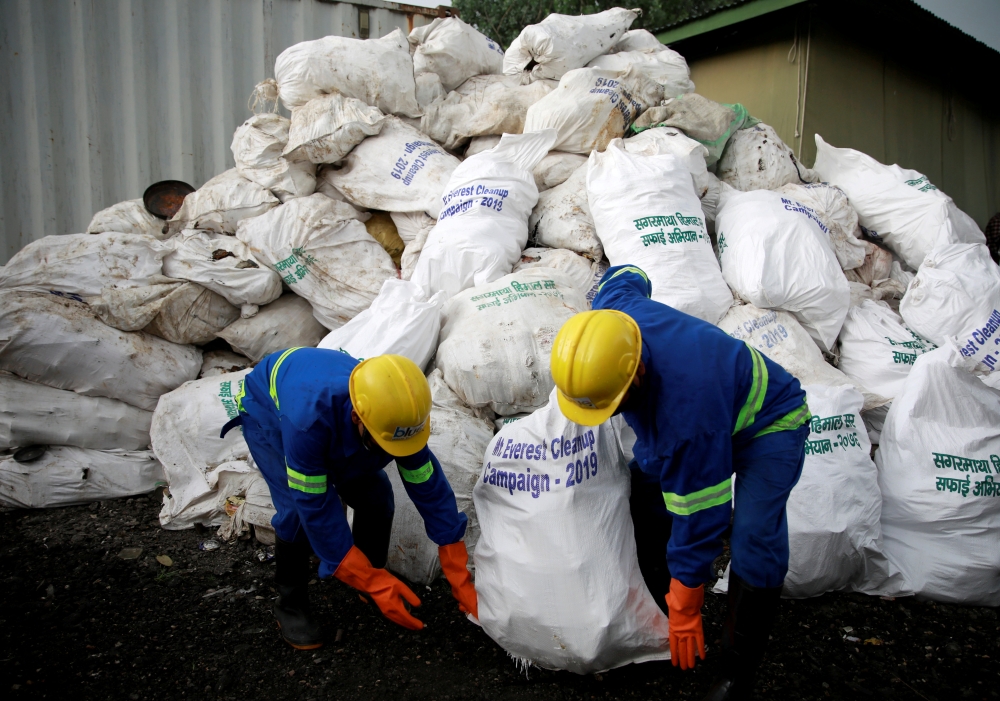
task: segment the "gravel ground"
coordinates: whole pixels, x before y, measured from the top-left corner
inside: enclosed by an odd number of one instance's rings
[[[428,587],[413,587],[424,601],[417,613],[428,628],[415,634],[386,623],[339,581],[314,583],[313,598],[328,635],[328,644],[317,652],[295,652],[280,640],[270,613],[272,565],[257,556],[267,551],[251,539],[206,552],[197,546],[214,535],[205,531],[170,532],[158,528],[158,501],[151,496],[43,511],[0,512],[0,692],[7,699],[60,698],[71,692],[74,699],[372,699],[537,699],[701,698],[717,669],[714,655],[692,672],[680,672],[666,663],[646,663],[587,677],[534,669],[525,674],[481,630],[463,619],[443,579]],[[994,648],[1000,641],[996,610],[832,593],[809,601],[783,601],[758,691],[763,699],[995,699],[1000,693]],[[706,640],[717,650],[724,598],[708,594],[706,605]],[[136,559],[120,558],[122,548],[142,548]]]

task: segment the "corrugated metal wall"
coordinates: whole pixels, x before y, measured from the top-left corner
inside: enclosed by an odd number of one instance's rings
[[[45,235],[83,232],[94,212],[119,201],[139,197],[149,183],[164,179],[181,179],[196,186],[234,165],[230,145],[234,129],[251,115],[246,102],[256,82],[272,76],[275,57],[293,43],[329,35],[357,36],[359,4],[370,13],[370,38],[381,37],[399,27],[407,32],[408,16],[384,2],[335,3],[312,0],[0,0],[0,264],[26,244]]]

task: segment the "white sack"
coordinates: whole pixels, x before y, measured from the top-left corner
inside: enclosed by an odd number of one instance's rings
[[[524,124],[524,132],[553,128],[559,133],[552,149],[575,153],[588,154],[593,150],[602,151],[612,139],[623,137],[635,118],[649,107],[659,103],[663,95],[663,87],[633,68],[622,71],[588,68],[573,70],[562,77],[557,88],[536,102],[528,109]]]
[[[346,97],[337,92],[315,98],[293,110],[287,142],[282,155],[292,160],[305,160],[315,164],[336,163],[345,157],[353,148],[367,137],[379,134],[385,118],[378,109],[354,98]]]
[[[235,131],[231,147],[234,156],[237,173],[267,189],[282,202],[291,198],[312,195],[316,189],[316,167],[305,159],[286,159],[283,155],[289,136],[290,121],[277,113],[255,114]]]
[[[171,235],[186,229],[198,229],[230,234],[235,233],[237,225],[242,219],[255,217],[279,205],[279,199],[267,189],[244,177],[234,168],[214,177],[193,193],[186,196],[180,209],[167,223]]]
[[[528,225],[535,243],[548,247],[568,249],[597,261],[603,257],[604,251],[596,230],[587,199],[586,180],[587,168],[585,163],[575,170],[565,182],[539,194],[538,202],[531,214]]]
[[[965,362],[952,348],[940,348],[918,358],[906,383],[887,414],[876,458],[883,501],[881,522],[886,554],[902,571],[909,587],[920,597],[952,603],[994,607],[1000,604],[1000,500],[996,486],[1000,480],[1000,391],[990,388],[960,365]]]
[[[708,151],[702,144],[688,137],[678,129],[670,127],[658,127],[647,129],[638,134],[625,139],[623,143],[626,152],[633,155],[650,156],[673,154],[690,173],[698,199],[702,199],[718,188],[718,179],[707,170],[706,159]]]
[[[547,406],[516,422],[504,426],[488,447],[473,494],[481,531],[475,557],[480,622],[485,632],[513,657],[525,664],[586,674],[633,663],[669,658],[668,621],[645,586],[638,564],[629,504],[630,476],[611,421],[592,428],[575,425],[560,414],[554,392]]]
[[[609,51],[620,39],[639,13],[621,8],[613,8],[595,14],[576,16],[550,14],[540,23],[525,27],[504,53],[503,70],[506,75],[523,75],[526,82],[541,79],[560,80],[567,71],[583,67],[591,60]]]
[[[418,285],[404,280],[387,279],[369,308],[361,312],[343,326],[332,331],[321,340],[317,347],[343,351],[356,358],[368,358],[386,354],[403,355],[423,369],[435,354],[440,326],[440,312],[446,295],[439,293],[428,299]]]
[[[492,148],[499,144],[502,135],[488,135],[484,136],[473,137],[470,141],[464,152],[463,158],[467,158]]]
[[[136,451],[114,450],[100,451],[68,446],[50,446],[42,457],[29,463],[17,463],[11,456],[0,460],[0,505],[15,508],[51,508],[144,494],[152,491],[163,478],[162,468],[150,450]]]
[[[770,191],[761,190],[746,193],[735,192],[725,200],[716,222],[722,271],[725,281],[746,300],[759,307],[781,309],[793,313],[823,350],[832,350],[850,303],[849,285],[830,247],[827,234],[821,230],[815,214],[797,202]]]
[[[443,87],[447,92],[453,90],[471,77],[484,74],[499,74],[503,72],[504,51],[498,44],[457,17],[440,17],[427,24],[413,29],[407,37],[412,53],[414,75],[430,72],[439,76]]]
[[[1000,269],[992,260],[986,246],[979,244],[945,244],[929,251],[915,278],[911,282],[900,304],[899,310],[908,327],[921,336],[940,346],[953,342],[963,356],[981,363],[991,372],[1000,365]]]
[[[552,130],[515,135],[504,135],[497,147],[467,159],[456,168],[441,199],[442,206],[437,225],[430,231],[411,279],[422,288],[428,297],[441,290],[450,297],[465,289],[489,283],[509,273],[527,242],[529,216],[539,197],[531,171],[550,149],[556,133]]]
[[[117,203],[96,213],[87,228],[85,233],[94,234],[113,232],[132,234],[149,235],[162,240],[166,235],[164,231],[166,222],[149,212],[145,207],[142,198]]]
[[[556,151],[550,151],[535,167],[532,171],[536,186],[540,193],[565,182],[572,174],[587,162],[587,158],[580,154],[575,154]]]
[[[514,273],[534,268],[549,268],[558,270],[566,274],[576,288],[583,293],[589,302],[596,296],[598,285],[608,266],[598,261],[593,261],[567,249],[533,248],[526,248],[513,269]]]
[[[802,385],[823,385],[835,387],[851,383],[865,398],[864,411],[886,404],[888,399],[872,392],[826,362],[822,353],[806,331],[789,312],[761,309],[750,304],[738,305],[732,307],[717,326],[734,338],[744,341],[761,352],[798,379]]]
[[[973,219],[955,206],[952,199],[939,190],[921,173],[895,165],[885,166],[864,153],[852,149],[831,147],[816,133],[817,154],[814,169],[822,179],[844,190],[858,213],[861,225],[895,252],[913,269],[919,268],[925,256],[935,247],[950,243],[985,243],[985,238]]]
[[[246,244],[231,236],[209,232],[188,230],[181,232],[171,240],[174,250],[163,259],[164,274],[170,277],[194,282],[222,296],[235,306],[252,305],[266,305],[279,297],[282,291],[281,278],[273,271],[259,264]]]
[[[153,410],[160,395],[197,376],[202,360],[202,353],[193,346],[177,345],[143,332],[122,332],[101,323],[84,303],[61,297],[3,290],[0,294],[0,370],[10,372],[22,378],[86,395],[117,399],[142,409]]]
[[[911,369],[919,356],[934,349],[934,345],[916,335],[904,324],[902,319],[884,303],[867,300],[849,310],[839,337],[840,358],[838,366],[840,370],[864,387],[885,397],[891,399],[900,394]]]
[[[53,291],[82,296],[99,295],[104,288],[128,288],[141,287],[166,281],[162,274],[163,259],[171,251],[171,243],[162,243],[153,237],[141,234],[104,233],[48,236],[31,242],[14,255],[5,266],[0,266],[0,289],[18,289],[26,291],[47,292]]]
[[[240,371],[252,366],[253,362],[245,356],[226,350],[215,350],[204,353],[202,366],[198,379],[217,376]]]
[[[720,320],[732,304],[732,295],[724,280],[712,247],[690,172],[684,162],[673,155],[641,156],[625,152],[622,141],[612,141],[604,153],[592,153],[588,164],[587,187],[589,202],[598,233],[611,266],[634,265],[643,270],[652,285],[652,299],[713,324]]]
[[[149,431],[152,414],[120,401],[99,397],[87,397],[76,393],[26,381],[0,372],[0,450],[35,445],[64,445],[97,450],[142,450],[150,445]]]
[[[495,75],[482,75],[470,78],[454,91],[428,105],[425,109],[420,125],[421,131],[451,150],[457,150],[464,146],[473,138],[489,135],[518,134],[524,131],[525,117],[530,106],[551,92],[558,85],[553,81],[539,81],[523,86],[518,77]],[[466,153],[467,157],[475,153]]]
[[[275,63],[275,77],[282,102],[291,109],[300,107],[315,98],[335,92],[360,100],[377,108],[384,113],[418,118],[420,112],[416,102],[412,61],[407,40],[402,30],[398,29],[378,39],[362,40],[338,36],[329,36],[296,44],[280,53]]]
[[[429,216],[437,217],[441,207],[440,197],[460,160],[446,152],[428,137],[397,118],[387,118],[379,134],[366,139],[347,156],[341,169],[328,171],[325,177],[351,204],[368,209],[405,212],[424,210]]]
[[[400,258],[400,278],[407,281],[411,280],[423,248],[434,225],[433,219],[431,225],[418,231],[414,239],[407,243]]]
[[[390,212],[389,215],[397,229],[397,232],[404,244],[409,244],[422,234],[425,238],[430,229],[436,224],[436,220],[430,217],[424,212],[419,211],[417,212]]]
[[[498,414],[507,415],[531,411],[545,403],[553,386],[550,370],[551,347],[558,330],[574,313],[589,310],[589,304],[567,275],[554,269],[534,268],[503,277],[491,283],[462,291],[445,304],[436,364],[443,372],[444,379],[466,405],[475,408],[488,406]]]
[[[280,274],[292,291],[308,300],[318,321],[329,329],[340,327],[369,306],[385,280],[397,276],[396,268],[388,254],[367,232],[353,207],[318,194],[308,197],[294,199],[276,210],[241,223],[236,237],[247,244],[255,258]]]
[[[612,54],[622,52],[641,51],[653,53],[662,51],[665,47],[656,37],[653,33],[644,29],[632,29],[625,32],[618,41],[607,53]]]
[[[867,246],[875,245],[860,240],[861,232],[856,212],[841,188],[824,183],[790,183],[777,188],[778,192],[812,210],[829,237],[829,241],[842,269],[847,270],[858,268],[863,265],[869,250]]]
[[[431,411],[428,446],[438,459],[455,495],[458,509],[466,514],[469,520],[464,540],[472,563],[479,536],[479,524],[473,504],[473,489],[478,479],[483,455],[494,434],[492,423],[477,416],[461,402],[442,379],[440,370],[435,370],[428,377],[433,403]],[[394,490],[396,508],[390,540],[387,568],[415,583],[430,584],[441,573],[437,546],[427,537],[423,520],[408,496],[393,463],[386,469]]]
[[[686,135],[704,145],[708,152],[707,163],[710,167],[718,162],[729,140],[739,129],[751,126],[759,121],[749,115],[745,107],[740,104],[722,104],[709,99],[695,93],[690,93],[667,100],[660,106],[654,106],[639,116],[634,125],[637,131],[643,128],[669,126],[682,130]]]
[[[315,347],[327,333],[327,329],[315,318],[312,307],[307,300],[292,293],[287,293],[263,308],[252,318],[238,319],[218,333],[219,337],[256,363],[270,353],[293,347]]]
[[[630,67],[634,67],[639,72],[663,87],[663,100],[694,92],[695,86],[691,80],[688,64],[682,55],[673,50],[661,45],[661,49],[655,53],[643,50],[621,51],[597,57],[588,63],[587,67],[616,71],[623,71]]]
[[[763,123],[758,123],[751,127],[740,129],[731,135],[718,163],[717,172],[719,178],[738,190],[747,191],[762,189],[773,190],[790,183],[808,182],[814,179],[813,173],[800,164],[792,151],[780,138],[772,127]]]

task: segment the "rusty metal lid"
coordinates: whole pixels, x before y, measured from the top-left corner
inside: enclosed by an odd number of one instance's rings
[[[150,185],[143,194],[143,202],[147,210],[155,216],[161,219],[170,219],[180,208],[186,196],[196,190],[185,182],[174,180],[164,180]]]

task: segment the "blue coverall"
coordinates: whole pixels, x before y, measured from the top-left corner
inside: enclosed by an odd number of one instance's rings
[[[339,496],[356,511],[355,528],[359,518],[391,524],[394,507],[392,488],[384,468],[395,458],[405,489],[424,520],[427,536],[438,545],[449,545],[463,539],[467,524],[467,515],[458,511],[455,496],[438,461],[428,447],[411,456],[394,458],[373,443],[366,447],[351,419],[352,405],[349,394],[349,377],[358,360],[341,351],[300,347],[268,355],[246,377],[236,399],[241,414],[229,424],[241,424],[250,452],[268,485],[277,514],[271,519],[277,536],[290,543],[307,539],[320,561],[319,576],[332,576],[354,542]],[[365,553],[375,566],[383,566],[385,554]]]
[[[722,552],[722,537],[732,520],[731,548],[733,572],[754,587],[781,587],[788,568],[786,501],[801,472],[810,415],[799,381],[752,347],[734,339],[715,326],[650,299],[651,285],[644,272],[634,266],[610,267],[602,280],[592,309],[614,309],[630,315],[640,327],[645,374],[622,408],[622,415],[638,437],[633,451],[644,475],[657,480],[673,524],[666,552],[671,576],[690,588],[712,579],[711,563]],[[737,476],[733,511],[732,475]]]

